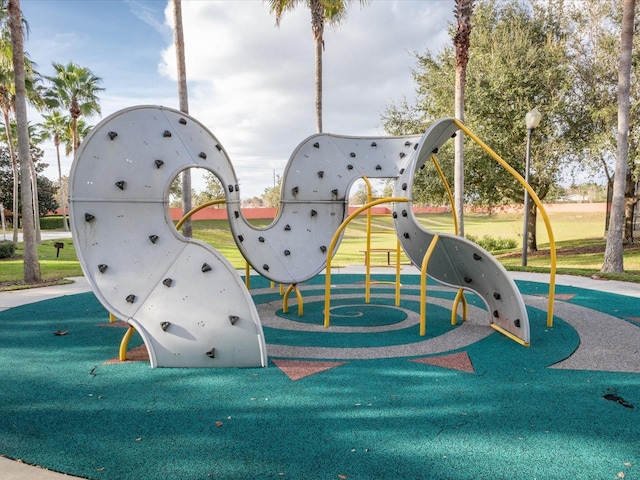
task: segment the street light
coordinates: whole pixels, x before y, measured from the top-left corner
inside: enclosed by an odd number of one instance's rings
[[[542,116],[537,107],[535,107],[525,115],[525,120],[527,131],[526,160],[525,173],[525,180],[527,184],[529,184],[530,162],[531,138],[533,130],[538,127]],[[524,216],[523,239],[522,259],[521,266],[527,266],[527,250],[528,232],[529,210],[529,193],[527,189],[525,189],[524,198]]]

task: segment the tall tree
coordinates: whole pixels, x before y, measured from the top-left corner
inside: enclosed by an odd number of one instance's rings
[[[536,104],[545,115],[545,123],[536,130],[536,140],[532,148],[532,173],[530,183],[542,200],[560,177],[566,164],[572,160],[573,153],[566,139],[568,127],[566,104],[573,85],[568,73],[566,49],[567,35],[543,7],[526,5],[517,0],[486,0],[474,6],[473,45],[470,50],[465,92],[465,123],[518,171],[525,172],[526,132],[523,127],[525,114]],[[383,117],[385,129],[392,134],[422,133],[436,118],[450,116],[454,109],[455,67],[456,62],[454,48],[446,47],[438,53],[428,52],[418,56],[418,67],[414,73],[417,97],[415,106],[405,103],[388,108]],[[522,204],[523,187],[472,143],[465,158],[465,202],[480,206],[492,206],[506,204]],[[437,171],[427,167],[421,172],[414,187],[413,196],[421,201],[442,202],[443,190]],[[439,154],[442,167],[451,183],[454,169],[450,149],[446,144]],[[529,217],[529,246],[535,243],[535,222],[537,211],[533,202]]]
[[[454,114],[457,119],[464,123],[464,100],[466,80],[466,71],[469,58],[470,38],[472,28],[471,17],[473,12],[474,0],[455,0],[456,5],[454,11],[457,22],[457,30],[454,36],[453,41],[456,52],[455,89],[455,99]],[[458,135],[455,140],[454,181],[454,207],[456,214],[458,226],[458,234],[464,237],[464,144],[462,135]]]
[[[174,41],[176,53],[179,102],[179,107],[182,112],[189,113],[186,68],[185,48],[182,15],[182,9],[181,0],[173,0],[174,28]],[[191,192],[191,175],[190,170],[186,169],[181,175],[182,187],[182,192]],[[183,216],[186,216],[192,208],[192,199],[191,195],[182,195],[182,202]],[[182,232],[185,237],[192,237],[192,225],[191,218],[188,218],[183,225]]]
[[[21,190],[23,203],[22,208],[24,259],[23,267],[24,273],[24,281],[31,283],[39,281],[41,277],[40,272],[40,266],[37,255],[35,237],[35,225],[33,200],[31,184],[27,179],[31,179],[31,164],[30,145],[26,106],[27,100],[25,82],[25,74],[22,17],[19,0],[8,0],[8,6],[12,48],[15,85],[16,94],[15,99],[15,107],[18,136],[18,151],[22,181]]]
[[[43,132],[43,138],[49,138],[53,141],[56,151],[58,171],[59,189],[59,200],[63,218],[63,227],[65,231],[69,230],[66,214],[66,205],[64,191],[62,185],[62,176],[60,150],[60,145],[69,129],[69,118],[65,116],[59,111],[53,111],[52,113],[43,115],[43,121],[40,125]]]
[[[287,11],[294,10],[298,5],[303,4],[311,11],[311,28],[314,39],[315,61],[315,101],[316,129],[318,133],[322,133],[322,95],[323,91],[322,80],[322,55],[324,48],[324,31],[325,21],[331,25],[337,25],[346,17],[347,9],[350,0],[264,0],[269,6],[271,12],[275,17],[276,23],[279,27],[283,14]],[[360,0],[361,5],[367,4],[367,0]]]
[[[630,97],[631,64],[634,29],[635,0],[624,0],[619,67],[618,72],[618,119],[616,163],[610,219],[602,270],[605,273],[623,272],[623,245],[625,188],[627,175]]]
[[[103,80],[92,73],[90,69],[79,66],[72,62],[65,65],[53,62],[53,67],[56,75],[45,77],[52,84],[45,94],[46,105],[51,109],[61,109],[69,111],[74,153],[79,146],[80,142],[77,125],[80,117],[90,117],[101,114],[98,94],[105,89],[98,86]]]

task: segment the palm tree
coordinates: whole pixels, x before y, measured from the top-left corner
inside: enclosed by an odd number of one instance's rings
[[[59,196],[63,219],[63,226],[65,231],[69,230],[66,214],[65,196],[63,191],[62,180],[61,162],[60,157],[60,143],[64,140],[65,136],[69,130],[70,121],[68,116],[63,116],[59,111],[54,111],[50,114],[43,114],[44,121],[39,125],[42,129],[43,139],[52,139],[56,150],[58,171],[59,175]]]
[[[176,53],[179,102],[179,106],[181,111],[188,114],[189,110],[188,103],[188,93],[186,75],[186,66],[184,36],[183,31],[181,0],[173,0],[174,26],[174,41]],[[182,187],[182,192],[191,192],[191,175],[189,170],[185,170],[181,175]],[[182,195],[182,202],[183,216],[186,216],[192,207],[192,200],[190,194]],[[189,217],[183,224],[182,234],[186,237],[192,237],[192,225],[191,220]]]
[[[322,54],[324,47],[324,26],[325,20],[330,24],[337,25],[346,17],[347,9],[350,0],[264,0],[268,3],[271,13],[275,14],[276,25],[279,26],[283,15],[286,11],[294,10],[299,4],[305,4],[309,9],[311,13],[311,27],[314,38],[315,50],[315,99],[316,129],[318,133],[322,133]],[[360,0],[360,5],[365,5],[367,0]]]
[[[45,100],[48,107],[52,109],[65,109],[69,111],[71,122],[72,142],[74,154],[79,146],[80,140],[77,127],[80,117],[90,117],[101,112],[98,93],[105,90],[97,85],[103,80],[92,73],[90,69],[79,66],[72,62],[65,66],[54,62],[53,66],[56,76],[45,77],[51,82],[51,87],[45,94]]]
[[[623,272],[623,238],[625,218],[625,191],[628,163],[631,67],[634,26],[635,0],[624,0],[619,67],[618,72],[618,119],[617,150],[610,220],[603,262],[602,272],[608,273]]]
[[[453,39],[456,52],[455,95],[455,117],[464,123],[464,97],[466,78],[466,69],[469,57],[470,37],[472,26],[471,22],[474,0],[455,0],[454,14],[457,21],[457,30]],[[463,135],[458,135],[455,140],[454,175],[454,209],[456,213],[459,235],[464,236],[464,184]]]
[[[19,0],[8,0],[9,21],[13,58],[13,65],[15,85],[15,109],[18,137],[18,152],[20,160],[20,171],[22,179],[22,210],[23,232],[24,260],[23,266],[25,282],[33,283],[40,280],[40,267],[36,249],[34,209],[31,183],[25,179],[31,178],[32,167],[26,105],[27,97],[25,82],[25,61],[23,39],[22,18]]]

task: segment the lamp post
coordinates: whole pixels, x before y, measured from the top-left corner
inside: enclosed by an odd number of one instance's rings
[[[537,107],[535,107],[525,115],[525,119],[527,131],[526,159],[525,172],[525,180],[528,185],[529,183],[530,163],[531,138],[533,130],[538,127],[542,116]],[[528,190],[525,188],[524,199],[524,215],[523,238],[522,260],[521,265],[527,267],[528,226],[529,218],[529,201],[530,199]]]

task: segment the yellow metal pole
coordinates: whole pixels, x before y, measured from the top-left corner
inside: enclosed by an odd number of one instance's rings
[[[535,192],[522,176],[483,142],[464,125],[459,120],[454,120],[455,124],[467,135],[495,160],[505,168],[527,191],[536,204],[544,221],[549,239],[550,247],[550,271],[549,294],[547,318],[547,327],[553,327],[553,318],[556,274],[556,249],[554,237],[549,218],[539,198]]]
[[[126,361],[127,352],[128,344],[132,336],[135,331],[135,327],[129,326],[121,342],[119,352],[119,357],[120,361]]]
[[[395,293],[395,306],[400,306],[400,286],[401,288],[400,279],[400,275],[401,245],[399,240],[396,235],[396,264],[395,268],[396,270]]]
[[[365,260],[365,302],[366,304],[370,303],[371,269],[371,209],[367,209],[366,228],[366,244],[365,251],[366,249]],[[367,205],[372,201],[372,188],[369,180],[365,175],[362,178],[366,185],[367,189]]]
[[[246,288],[248,289],[252,288],[250,286],[250,265],[249,263],[245,261],[245,280]]]
[[[397,203],[408,202],[407,197],[389,197],[387,198],[377,199],[357,209],[344,220],[335,232],[327,252],[325,283],[325,298],[324,327],[330,327],[330,307],[331,273],[331,262],[337,242],[344,228],[358,215],[363,211],[377,205],[384,203]]]
[[[298,304],[298,316],[303,316],[304,310],[303,303],[303,299],[301,294],[298,289],[296,284],[290,284],[284,294],[283,301],[283,313],[288,313],[288,299],[291,291],[294,291],[296,295]]]
[[[462,320],[466,322],[467,316],[467,304],[466,300],[464,296],[464,289],[459,289],[455,298],[453,306],[452,311],[451,325],[457,325],[457,315],[458,305],[461,300],[463,307],[462,316]]]
[[[187,219],[189,219],[192,215],[201,210],[209,206],[219,204],[226,203],[226,200],[222,199],[218,200],[214,200],[207,202],[192,209],[184,215],[176,225],[176,230],[179,230]]]
[[[420,299],[421,303],[420,308],[420,336],[426,336],[426,291],[427,265],[439,239],[439,235],[437,233],[431,241],[423,259],[421,267],[421,286]]]

